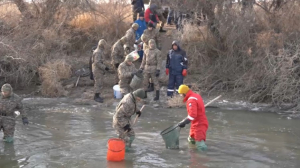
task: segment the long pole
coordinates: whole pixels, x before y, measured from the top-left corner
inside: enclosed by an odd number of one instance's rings
[[[206,107],[211,104],[223,96],[221,95],[219,95],[219,96],[209,102],[205,104],[205,108]]]
[[[132,125],[136,125],[135,124],[138,118],[138,114],[135,118],[135,119]],[[143,108],[144,110],[145,105],[143,105],[140,110],[142,113]]]

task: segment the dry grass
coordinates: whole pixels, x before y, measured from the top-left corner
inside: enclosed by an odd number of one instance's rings
[[[173,108],[175,107],[179,108],[177,107],[183,107],[186,105],[183,103],[183,99],[180,95],[176,94],[172,97],[172,98],[167,101],[168,106]]]
[[[18,9],[16,5],[12,3],[5,3],[1,5],[0,6],[0,20],[5,22],[6,25],[10,27],[14,27],[17,26],[21,18],[21,14]]]
[[[285,103],[298,103],[300,98],[300,78],[299,76],[300,72],[299,63],[300,23],[298,22],[300,14],[300,7],[298,3],[287,3],[284,7],[277,11],[272,11],[271,15],[259,7],[255,7],[254,12],[249,12],[242,16],[239,10],[233,9],[224,12],[218,19],[219,25],[220,39],[216,39],[208,29],[185,24],[181,37],[184,47],[188,54],[189,58],[189,72],[195,74],[199,74],[197,83],[199,88],[204,92],[209,93],[216,90],[223,91],[237,91],[248,97],[251,102],[271,102],[279,106]]]
[[[129,27],[128,19],[130,19],[131,12],[130,5],[126,6],[121,1],[115,2],[104,2],[93,6],[93,10],[85,6],[64,6],[72,3],[73,1],[69,3],[62,3],[54,18],[54,22],[45,28],[41,23],[43,18],[39,17],[32,3],[27,5],[30,12],[34,17],[32,18],[22,18],[18,9],[13,3],[7,3],[0,6],[0,70],[0,78],[13,85],[14,89],[23,88],[37,84],[42,83],[43,95],[56,96],[62,95],[63,90],[59,82],[61,76],[55,80],[54,74],[59,72],[47,65],[55,64],[56,60],[65,59],[69,65],[75,68],[81,68],[88,65],[88,59],[91,54],[91,50],[97,43],[102,38],[107,40],[108,44],[112,44],[125,33]],[[70,69],[67,66],[62,68]],[[108,51],[107,56],[111,55]],[[53,81],[47,79],[54,79]]]
[[[46,96],[53,97],[66,96],[66,92],[63,86],[62,85],[61,80],[70,78],[72,73],[70,64],[67,64],[65,60],[56,60],[53,62],[49,62],[39,68],[39,72],[42,82],[42,84],[41,93]]]

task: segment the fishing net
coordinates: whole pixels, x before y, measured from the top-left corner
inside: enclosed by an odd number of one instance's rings
[[[179,140],[180,130],[180,126],[179,128],[177,124],[175,125],[174,125],[166,129],[160,133],[165,143],[167,149],[179,149]]]

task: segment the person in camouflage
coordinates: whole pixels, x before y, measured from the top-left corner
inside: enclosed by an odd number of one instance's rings
[[[149,38],[148,35],[143,34],[141,37],[141,41],[143,42],[143,51],[146,51],[144,50],[149,49],[148,42],[149,42]]]
[[[132,77],[136,74],[137,70],[135,67],[135,65],[133,63],[134,60],[133,56],[129,55],[127,55],[124,62],[121,63],[118,68],[118,72],[119,80],[120,78],[119,84],[121,91],[122,94],[124,95],[132,91],[133,88],[130,87],[130,83],[132,79]]]
[[[161,48],[161,40],[159,32],[155,29],[153,24],[152,23],[148,23],[148,27],[144,32],[145,35],[148,36],[149,39],[154,39],[156,43],[158,49],[160,50]]]
[[[22,120],[24,125],[28,125],[27,113],[23,107],[22,100],[19,96],[13,93],[13,90],[10,84],[4,84],[1,89],[0,102],[0,130],[2,129],[4,133],[3,141],[8,142],[12,142],[13,140],[14,133],[15,129],[15,120],[16,116],[14,112],[19,111],[22,116]]]
[[[126,140],[125,141],[127,150],[130,148],[132,143],[135,138],[135,133],[133,129],[131,127],[131,116],[135,114],[139,116],[140,118],[141,113],[137,108],[137,102],[144,98],[145,96],[145,92],[143,89],[139,89],[131,93],[129,93],[125,95],[116,108],[116,111],[113,117],[113,127],[116,131],[120,139]]]
[[[160,73],[161,55],[161,51],[156,48],[156,44],[154,39],[150,39],[149,42],[149,49],[145,50],[142,63],[140,68],[141,69],[139,70],[144,72],[144,83],[143,81],[144,90],[146,91],[148,87],[148,82],[151,77],[152,83],[150,83],[150,86],[155,87],[156,91],[156,95],[154,99],[155,101],[158,100],[159,100],[159,94],[160,88],[158,80],[158,77]]]
[[[105,40],[103,39],[101,39],[98,43],[98,44],[97,48],[93,51],[92,60],[92,70],[94,78],[94,100],[98,102],[103,103],[103,99],[100,97],[100,93],[103,85],[104,74],[106,70],[107,72],[109,69],[104,63],[104,52],[107,44]]]
[[[134,51],[134,45],[136,41],[136,32],[139,27],[140,26],[136,23],[133,23],[130,29],[128,30],[127,31],[125,37],[126,35],[127,40],[127,44],[125,46],[125,53],[127,56],[130,52]]]
[[[164,24],[166,23],[166,19],[163,15],[164,9],[163,11],[162,4],[162,0],[150,0],[149,5],[150,7],[153,3],[153,5],[155,4],[157,6],[156,11],[155,11],[158,16],[159,20],[161,21],[160,28],[159,32],[166,32],[166,30],[163,30]]]
[[[124,36],[115,43],[112,48],[112,52],[111,54],[112,60],[112,64],[114,67],[116,71],[117,73],[118,68],[121,62],[123,62],[125,53],[124,46],[127,42],[127,37]],[[118,72],[117,74],[116,72],[115,78],[115,82],[117,85],[119,80],[118,77]]]

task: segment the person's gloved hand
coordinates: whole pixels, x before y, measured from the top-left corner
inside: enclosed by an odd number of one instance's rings
[[[143,73],[143,69],[141,67],[138,71],[138,73],[141,73],[139,74]]]
[[[125,131],[130,132],[131,130],[130,125],[128,124],[123,128],[124,130]]]
[[[187,70],[185,69],[183,69],[182,74],[184,77],[187,75]]]
[[[136,73],[137,72],[132,72],[131,75],[133,78],[134,76]]]
[[[141,115],[141,111],[140,110],[136,112],[136,116],[137,114],[139,118]]]
[[[160,73],[160,70],[156,70],[156,77],[158,77]]]
[[[107,67],[104,68],[106,69],[104,70],[109,71],[109,68]]]
[[[126,47],[125,50],[127,53],[130,53],[130,47]]]
[[[168,74],[169,76],[169,69],[167,67],[165,72],[167,76]]]
[[[191,121],[187,118],[178,123],[178,125],[180,128],[184,128],[186,124],[189,124],[190,122]]]
[[[22,120],[24,125],[28,125],[29,123],[27,117],[23,117]]]

